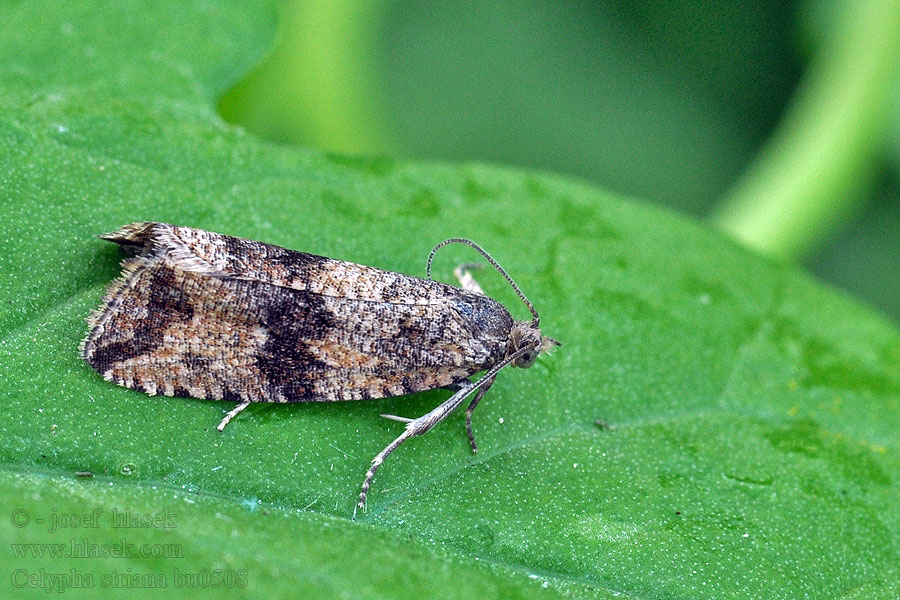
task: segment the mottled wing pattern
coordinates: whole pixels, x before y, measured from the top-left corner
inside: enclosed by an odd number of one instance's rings
[[[440,283],[206,231],[157,223],[135,223],[105,237],[137,255],[125,261],[123,275],[109,287],[102,306],[89,319],[91,329],[81,348],[85,360],[108,380],[152,394],[266,402],[331,401],[386,397],[449,385],[502,360],[513,320],[503,306],[490,298]]]

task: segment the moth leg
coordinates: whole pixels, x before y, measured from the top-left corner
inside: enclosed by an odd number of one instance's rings
[[[377,470],[386,458],[404,442],[411,437],[424,434],[458,408],[469,394],[473,391],[475,385],[468,385],[456,392],[447,400],[428,413],[410,421],[406,426],[405,431],[373,458],[371,466],[366,473],[357,505],[354,509],[354,518],[358,508],[365,508],[367,494],[372,481]]]
[[[488,390],[494,382],[496,378],[492,378],[486,381],[469,405],[466,411],[466,428],[468,437],[473,454],[477,454],[477,445],[475,441],[471,426],[472,414],[475,408]]]
[[[393,420],[405,423],[409,423],[413,421],[413,419],[408,418],[390,414],[380,414],[381,417],[391,420]]]
[[[366,497],[371,483],[378,468],[387,456],[390,454],[404,442],[414,435],[407,425],[407,429],[398,437],[373,458],[371,466],[367,472],[362,486],[359,500],[353,512],[353,518],[355,518],[358,508],[366,508]],[[412,420],[409,425],[412,425]]]
[[[250,400],[244,400],[233,409],[227,413],[217,427],[217,430],[221,432],[230,421],[251,404]]]
[[[471,381],[464,379],[461,381],[452,383],[441,388],[441,389],[445,389],[455,393],[461,390],[467,385],[471,385]],[[380,414],[381,417],[391,420],[393,420],[405,423],[410,423],[415,419],[412,419],[390,414]]]
[[[482,265],[478,263],[465,263],[457,266],[453,271],[461,286],[464,290],[484,295],[484,291],[469,271],[476,269],[481,269]]]

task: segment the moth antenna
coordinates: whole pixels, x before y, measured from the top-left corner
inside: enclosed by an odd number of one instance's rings
[[[426,263],[426,275],[427,279],[431,279],[431,268],[434,257],[437,251],[445,246],[454,243],[458,243],[468,245],[476,250],[504,277],[528,308],[533,316],[533,324],[535,327],[539,325],[539,316],[534,306],[527,298],[512,278],[489,253],[476,243],[466,238],[450,238],[438,244],[431,250]]]

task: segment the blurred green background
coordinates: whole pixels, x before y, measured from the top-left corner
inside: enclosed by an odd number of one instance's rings
[[[742,242],[780,260],[799,261],[824,280],[852,292],[900,321],[900,64],[900,4],[897,0],[708,2],[699,0],[616,1],[392,2],[282,0],[277,44],[269,57],[220,101],[221,115],[270,140],[342,153],[382,154],[418,160],[483,161],[567,173],[635,198],[660,203],[710,222]]]

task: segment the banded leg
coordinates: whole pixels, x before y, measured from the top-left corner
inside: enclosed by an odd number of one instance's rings
[[[408,422],[405,431],[373,458],[371,466],[367,472],[363,482],[359,499],[353,513],[355,517],[358,508],[365,508],[367,494],[372,481],[377,470],[386,458],[404,442],[412,437],[424,434],[458,408],[469,394],[475,389],[475,385],[468,385],[456,392],[447,400],[428,413]]]
[[[471,426],[472,414],[475,408],[481,400],[487,391],[495,381],[495,378],[491,378],[484,384],[469,405],[466,411],[466,429],[468,437],[473,454],[477,454],[477,445],[475,441]]]
[[[442,388],[455,393],[461,390],[465,387],[472,384],[472,382],[464,378],[462,381],[453,383],[442,387]],[[404,417],[390,414],[381,414],[380,416],[387,419],[407,423],[411,423],[414,419]]]
[[[230,421],[251,404],[250,400],[246,400],[238,404],[235,408],[228,412],[222,420],[217,427],[217,430],[221,432]]]

